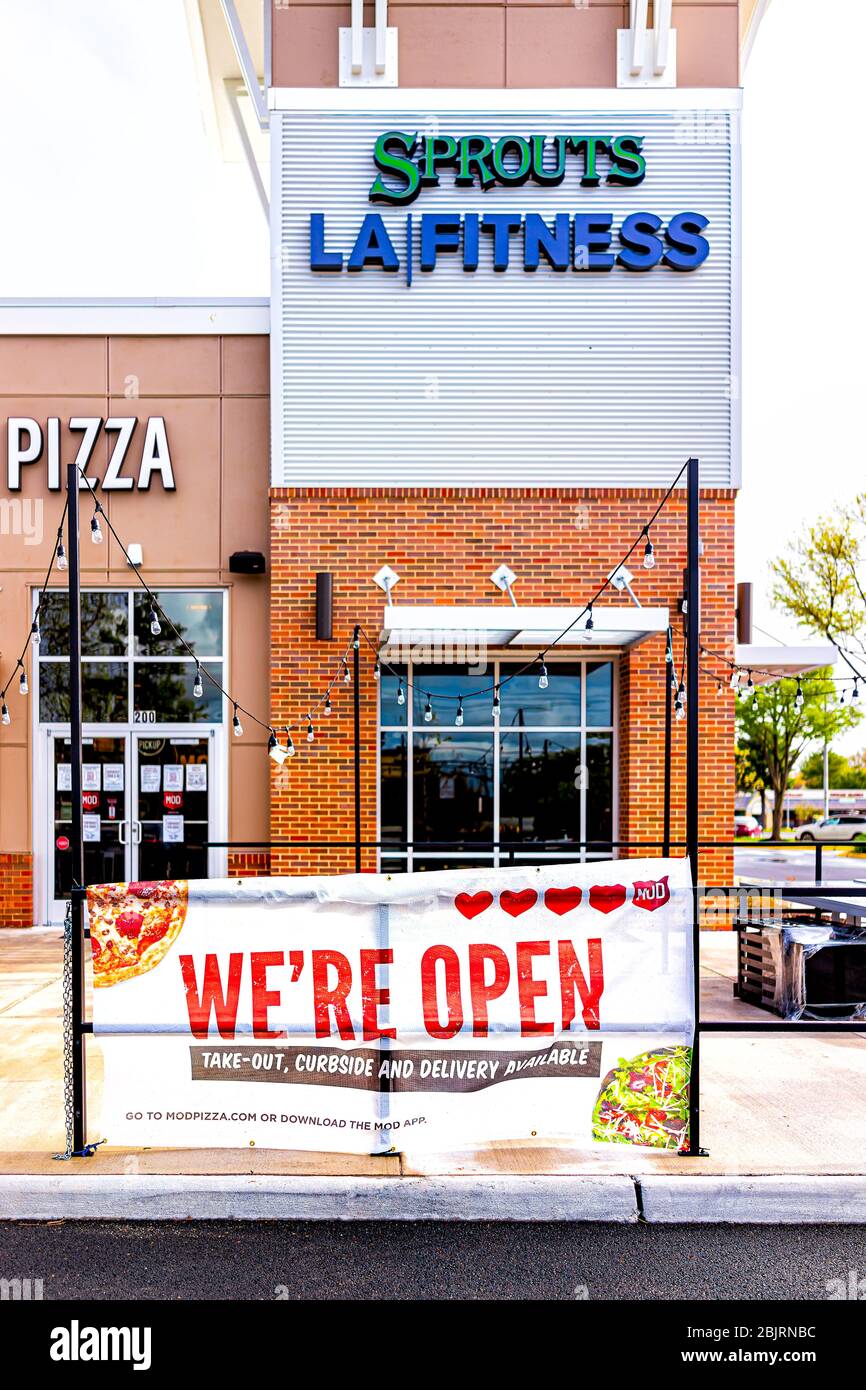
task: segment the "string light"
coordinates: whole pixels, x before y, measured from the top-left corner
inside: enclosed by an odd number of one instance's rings
[[[730,685],[732,690],[737,691],[740,683],[740,671],[735,667],[731,674]]]
[[[152,635],[156,637],[160,635],[162,630],[159,618],[155,607],[151,605],[150,612],[150,630]]]
[[[406,702],[406,698],[402,676],[398,679],[398,686],[396,696],[396,701],[399,706],[404,706]]]
[[[794,704],[798,709],[802,707],[805,701],[804,695],[800,681],[798,678]]]
[[[197,665],[193,688],[193,695],[195,699],[201,699],[203,696],[203,685],[200,666]]]
[[[11,722],[10,714],[4,698],[0,707],[0,721],[4,725],[9,725]]]
[[[852,702],[858,702],[860,698],[858,682],[856,678],[851,695]]]
[[[342,668],[342,681],[347,687],[351,682],[351,677],[348,665],[345,661],[343,661]]]
[[[19,683],[19,693],[23,696],[27,696],[29,692],[27,673],[22,663],[21,666],[21,673]]]
[[[235,702],[232,723],[234,736],[239,737],[243,735],[243,727],[239,716],[237,703]]]
[[[327,693],[324,700],[323,712],[326,717],[330,717],[332,712],[330,694]]]
[[[286,736],[286,744],[285,751],[286,757],[294,757],[296,752],[295,746],[292,739],[291,733],[288,727],[284,727],[284,732]]]
[[[492,715],[494,720],[499,718],[501,711],[501,706],[499,692],[499,686],[498,683],[495,687],[494,696],[492,707]]]
[[[677,689],[677,701],[681,703],[685,703],[686,697],[686,689],[684,681],[680,680]]]
[[[283,764],[287,755],[286,750],[282,748],[277,739],[273,730],[271,728],[268,741],[268,755],[278,766]]]
[[[41,636],[38,613],[31,627],[31,642],[34,647],[40,646]]]
[[[307,726],[306,739],[308,743],[313,743],[315,738],[315,734],[311,716],[308,716],[308,722]]]
[[[752,677],[751,669],[748,673],[748,678],[746,688],[747,692],[752,692],[755,688],[755,684]]]
[[[62,537],[62,528],[59,528],[57,535],[56,560],[58,571],[66,571],[68,568],[68,559]]]
[[[645,528],[643,534],[646,538],[644,553],[643,565],[644,569],[649,570],[653,569],[656,563],[653,544],[649,535],[649,529]]]
[[[426,702],[423,713],[424,722],[430,723],[433,719],[433,711],[429,693],[427,695]]]
[[[684,705],[678,695],[676,702],[675,703],[675,717],[677,721],[681,721],[686,717],[686,713]]]
[[[91,539],[92,543],[98,545],[103,543],[104,537],[100,524],[99,517],[99,505],[97,502],[97,507],[91,522]]]
[[[586,608],[587,615],[584,627],[587,632],[594,628],[593,611],[593,605],[591,601]]]
[[[462,697],[460,697],[458,701],[458,706],[455,718],[455,726],[460,727],[464,726],[464,715]]]
[[[538,688],[541,690],[546,690],[549,686],[549,682],[548,671],[546,665],[542,659],[538,682]]]
[[[381,669],[379,660],[377,659],[374,664],[373,669],[373,679],[378,682],[380,678]]]

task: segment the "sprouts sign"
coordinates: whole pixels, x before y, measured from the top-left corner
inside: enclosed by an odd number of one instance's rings
[[[699,211],[685,208],[665,217],[648,208],[617,215],[614,206],[616,189],[641,185],[648,171],[643,134],[506,134],[495,140],[488,134],[427,135],[391,129],[377,137],[371,156],[378,172],[368,191],[369,202],[407,209],[427,190],[449,185],[458,199],[462,190],[557,188],[565,184],[577,194],[603,186],[611,192],[611,204],[549,215],[534,211],[419,211],[418,270],[432,273],[442,258],[457,259],[465,272],[476,272],[484,261],[499,273],[515,267],[533,273],[543,262],[555,271],[648,272],[660,265],[685,273],[701,267],[711,251],[705,232],[710,219]],[[410,286],[416,257],[412,213],[406,212],[402,227],[387,223],[380,212],[367,212],[350,238],[330,235],[325,212],[313,212],[309,221],[309,266],[315,272],[403,271]]]

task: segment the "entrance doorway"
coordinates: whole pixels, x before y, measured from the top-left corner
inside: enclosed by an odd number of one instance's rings
[[[82,804],[84,831],[84,867],[86,883],[209,877],[225,871],[206,842],[217,838],[219,791],[221,777],[220,729],[194,730],[90,731],[84,736]],[[68,731],[59,727],[44,729],[48,817],[46,854],[46,921],[62,921],[71,885],[71,746]]]

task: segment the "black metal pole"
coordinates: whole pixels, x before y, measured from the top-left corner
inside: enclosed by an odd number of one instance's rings
[[[362,864],[361,780],[360,705],[360,655],[359,626],[355,625],[353,634],[354,740],[354,807],[355,829],[355,872],[361,872]]]
[[[694,1156],[701,1155],[700,1128],[700,976],[699,871],[698,856],[699,834],[699,701],[698,697],[700,622],[699,460],[690,457],[687,468],[687,611],[686,615],[687,671],[686,841],[693,886],[693,911],[692,940],[695,1029],[690,1084],[690,1131],[689,1153]]]
[[[671,772],[672,750],[672,705],[671,675],[674,666],[666,660],[663,666],[665,710],[664,755],[663,846],[663,857],[669,857],[671,849]]]
[[[74,463],[67,466],[68,509],[67,538],[69,589],[69,653],[71,808],[70,840],[72,889],[84,887],[83,823],[82,818],[82,725],[79,488],[79,471]],[[71,897],[72,965],[71,993],[72,997],[73,1105],[73,1150],[80,1153],[86,1142],[86,1083],[85,1050],[82,1027],[84,1011],[84,957],[83,902],[80,893],[73,892]]]

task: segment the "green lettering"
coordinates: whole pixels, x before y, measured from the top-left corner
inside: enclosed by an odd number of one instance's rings
[[[411,158],[417,146],[417,133],[412,135],[398,131],[389,131],[378,137],[374,150],[374,163],[384,173],[393,172],[398,174],[403,181],[402,185],[394,186],[383,181],[382,177],[377,177],[369,190],[369,201],[390,203],[407,204],[415,200],[421,191],[421,172]],[[392,145],[404,151],[403,155],[392,152]]]

